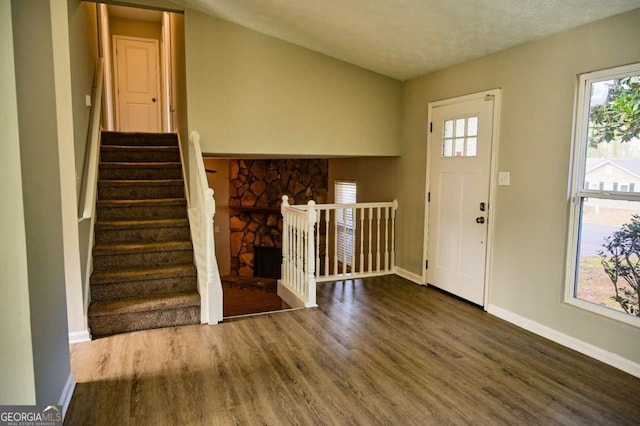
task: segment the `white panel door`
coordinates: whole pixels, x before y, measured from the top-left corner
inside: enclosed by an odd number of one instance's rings
[[[128,132],[159,132],[161,128],[160,118],[158,41],[149,39],[114,36],[116,49],[115,61],[116,69],[117,123],[118,130]]]
[[[485,279],[487,244],[491,154],[493,126],[494,96],[477,95],[458,102],[445,103],[432,109],[431,120],[432,125],[430,150],[429,205],[427,256],[428,264],[426,274],[428,283],[479,305],[484,305]]]

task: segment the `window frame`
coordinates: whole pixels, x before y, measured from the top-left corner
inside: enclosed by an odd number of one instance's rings
[[[633,75],[640,75],[640,63],[636,63],[582,74],[578,75],[574,112],[572,144],[572,159],[570,165],[570,175],[571,179],[569,187],[570,217],[568,231],[567,261],[564,302],[570,305],[640,328],[640,318],[578,298],[576,294],[576,287],[579,270],[579,249],[583,201],[590,198],[609,200],[619,200],[640,202],[640,193],[617,191],[585,188],[587,148],[591,94],[591,86],[595,83]]]

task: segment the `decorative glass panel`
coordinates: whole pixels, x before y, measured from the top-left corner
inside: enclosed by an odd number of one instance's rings
[[[453,143],[452,139],[444,139],[443,146],[443,156],[446,157],[452,157],[453,155]]]
[[[477,116],[473,116],[468,118],[467,127],[467,135],[470,136],[475,136],[477,135],[478,125],[478,118]]]
[[[466,152],[465,155],[468,156],[476,156],[477,154],[477,138],[475,137],[469,137],[467,140]]]
[[[460,119],[456,119],[455,130],[455,136],[457,137],[461,137],[465,136],[465,120],[466,119],[462,118]]]
[[[455,141],[455,155],[456,157],[460,157],[464,155],[464,138],[456,138]]]
[[[444,137],[447,138],[452,138],[453,136],[453,120],[446,120],[444,123]]]

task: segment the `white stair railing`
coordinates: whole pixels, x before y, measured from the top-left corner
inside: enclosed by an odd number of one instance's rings
[[[287,196],[283,196],[282,206],[283,222],[283,249],[282,278],[279,282],[278,293],[285,302],[292,306],[315,306],[315,283],[345,279],[351,279],[387,275],[395,273],[395,218],[398,205],[397,201],[376,203],[332,204],[317,204],[310,202],[306,205],[289,205]]]
[[[283,256],[282,263],[282,277],[278,283],[278,296],[289,305],[293,307],[316,307],[314,239],[314,230],[317,218],[315,208],[315,202],[309,201],[304,210],[289,205],[288,196],[284,195],[282,199],[281,210],[283,216],[282,249]]]
[[[200,135],[194,130],[189,136],[188,199],[188,211],[198,279],[198,288],[201,298],[201,317],[202,323],[215,324],[223,320],[223,300],[222,285],[215,255],[214,238],[214,226],[213,221],[215,213],[215,203],[213,190],[209,188],[204,167],[202,152],[200,146]]]
[[[96,200],[99,156],[100,144],[102,104],[104,77],[104,58],[99,58],[96,64],[96,69],[94,78],[88,134],[83,167],[83,171],[79,196],[78,217],[80,221],[92,218],[95,208]]]

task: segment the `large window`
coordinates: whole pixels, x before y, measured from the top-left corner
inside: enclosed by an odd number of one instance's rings
[[[640,63],[627,66],[580,75],[576,111],[572,192],[572,223],[571,227],[567,293],[567,302],[640,327],[640,309],[638,303],[638,285],[640,278]]]
[[[353,257],[355,238],[355,208],[350,207],[336,210],[337,238],[337,254],[339,262],[344,263],[343,268],[347,268],[353,266]],[[336,180],[334,184],[335,204],[355,204],[357,193],[357,182]]]

